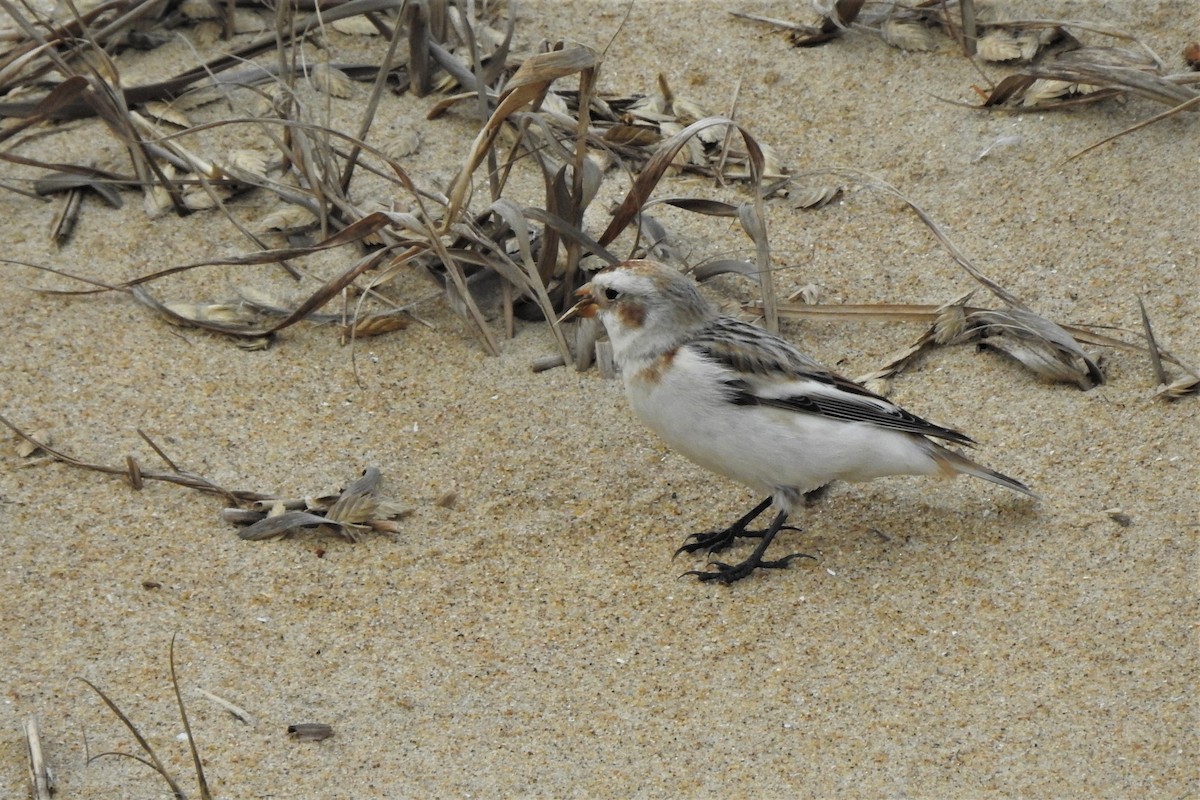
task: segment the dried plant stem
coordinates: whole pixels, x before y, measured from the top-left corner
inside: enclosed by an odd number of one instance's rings
[[[142,481],[153,480],[175,484],[207,493],[221,495],[233,502],[247,502],[257,500],[271,499],[273,495],[244,491],[228,490],[201,476],[185,472],[163,473],[142,471],[138,467],[137,478]],[[131,474],[129,464],[119,467],[91,463],[78,459],[52,447],[33,437],[0,414],[0,424],[8,428],[19,437],[44,451],[55,460],[73,466],[102,473],[129,477],[132,483],[136,478]]]
[[[54,787],[42,748],[38,723],[36,717],[30,717],[26,721],[24,726],[29,763],[30,794],[33,800],[51,800]]]

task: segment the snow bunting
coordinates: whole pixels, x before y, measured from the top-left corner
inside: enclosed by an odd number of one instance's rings
[[[697,464],[768,495],[758,506],[724,530],[693,534],[677,552],[721,551],[741,536],[760,539],[750,557],[735,565],[712,562],[713,571],[688,571],[703,581],[733,583],[760,568],[785,568],[803,553],[764,561],[765,550],[804,497],[836,480],[863,481],[890,475],[971,475],[1035,497],[1025,484],[980,465],[934,442],[934,438],[967,446],[974,442],[964,434],[926,421],[852,381],[831,372],[778,336],[721,313],[699,293],[696,283],[673,268],[650,260],[632,260],[601,271],[576,293],[582,299],[559,320],[598,316],[608,333],[631,406],[641,419],[673,448]],[[767,528],[753,531],[748,526],[773,503],[778,512]]]

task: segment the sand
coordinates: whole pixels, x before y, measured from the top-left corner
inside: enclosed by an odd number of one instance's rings
[[[192,797],[197,795],[168,672],[169,643],[215,797],[1183,797],[1200,795],[1197,691],[1200,413],[1197,398],[1159,402],[1145,354],[1099,350],[1109,382],[1090,391],[1042,382],[1002,356],[965,347],[936,351],[892,382],[891,396],[917,413],[975,436],[979,460],[1029,483],[1044,498],[1037,504],[988,483],[900,478],[836,488],[775,545],[817,557],[728,587],[678,577],[705,559],[671,555],[687,533],[727,524],[757,499],[671,453],[630,415],[618,383],[566,367],[535,374],[529,364],[555,347],[545,324],[525,324],[490,358],[440,298],[417,308],[424,324],[356,345],[358,379],[334,329],[301,324],[259,353],[197,331],[172,328],[121,293],[62,298],[29,289],[79,285],[14,264],[3,265],[0,412],[26,429],[49,428],[62,449],[93,462],[161,467],[135,430],[144,429],[182,466],[232,488],[307,495],[341,487],[369,464],[380,467],[390,491],[413,509],[398,533],[353,544],[313,532],[270,543],[240,541],[216,498],[157,482],[135,492],[123,478],[0,454],[0,508],[3,512],[0,795],[25,792],[23,721],[36,715],[62,798],[167,796],[166,783],[132,759],[85,757],[137,745],[81,677],[103,688],[144,733]],[[615,93],[650,92],[661,70],[678,90],[723,111],[739,83],[738,118],[794,171],[849,166],[887,179],[921,204],[983,271],[1053,320],[1137,329],[1142,296],[1164,348],[1200,363],[1197,115],[1173,117],[1062,166],[1072,152],[1162,110],[1142,99],[1062,113],[987,114],[935,99],[970,101],[981,76],[955,52],[905,53],[863,34],[815,50],[794,50],[782,33],[728,16],[729,3],[639,3],[621,30],[622,4],[522,3],[518,47],[552,37],[608,48],[599,87]],[[780,296],[812,282],[825,302],[945,302],[976,286],[897,200],[855,189],[817,213],[770,206],[769,231]],[[46,241],[55,205],[0,192],[3,255],[114,283],[176,264],[253,250],[218,213],[148,220],[132,193],[121,210],[88,199],[73,239],[59,250]],[[1134,32],[1178,67],[1181,47],[1200,30],[1200,10],[1189,0],[1142,3],[1023,3],[1023,15],[1092,20]],[[899,324],[798,323],[783,331],[814,356],[850,376],[868,372],[921,331]],[[388,98],[378,135],[415,125],[425,142],[405,166],[432,184],[452,176],[476,127],[466,107],[436,122],[422,117],[434,99]],[[685,259],[752,258],[752,246],[729,221],[661,213]],[[277,267],[210,268],[155,287],[163,299],[225,298],[236,285],[289,286]],[[67,161],[123,156],[92,122],[51,131],[18,152]],[[678,178],[657,193],[741,200],[745,190]],[[725,302],[755,298],[752,282],[722,277],[706,291]],[[336,734],[321,743],[289,740],[288,725],[327,722]],[[122,54],[130,75],[154,74],[168,54]],[[195,691],[225,696],[254,715],[246,725]],[[360,83],[334,116],[349,126],[368,91]],[[797,18],[789,3],[737,3],[743,11]],[[337,53],[380,52],[381,42],[334,37]],[[355,256],[342,250],[311,263],[329,276]],[[429,283],[410,277],[400,290],[412,299],[431,294]],[[596,201],[588,227],[601,230],[607,201]],[[5,182],[34,174],[6,164]],[[979,158],[999,138],[1021,138]],[[263,199],[237,206],[250,219]]]

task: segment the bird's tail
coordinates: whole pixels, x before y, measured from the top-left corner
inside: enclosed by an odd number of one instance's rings
[[[1022,482],[979,464],[934,442],[929,442],[931,448],[931,456],[938,465],[943,474],[950,476],[961,474],[966,474],[992,482],[1037,499],[1041,498]]]

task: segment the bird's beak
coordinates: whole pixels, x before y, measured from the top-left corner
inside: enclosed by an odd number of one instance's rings
[[[561,324],[579,318],[591,318],[595,316],[598,309],[598,305],[591,293],[591,283],[584,285],[574,293],[582,298],[558,319],[558,323]]]

